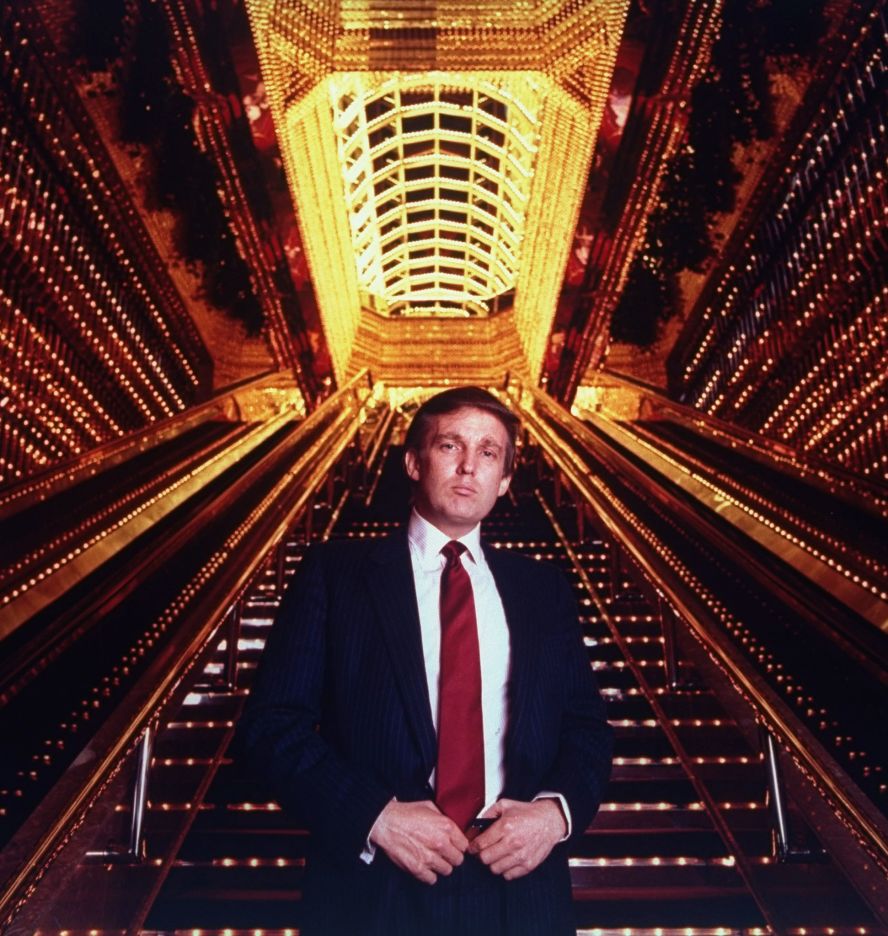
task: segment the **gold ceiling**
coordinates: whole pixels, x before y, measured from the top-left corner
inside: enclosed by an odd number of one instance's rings
[[[377,377],[397,382],[440,382],[459,372],[499,381],[504,367],[534,380],[540,370],[629,0],[532,0],[411,2],[247,0],[247,7],[337,380],[369,365]],[[467,320],[500,319],[496,328],[479,330]],[[477,343],[487,339],[500,343],[499,354]],[[436,335],[434,345],[416,338],[426,332]],[[495,361],[498,372],[487,374],[485,361]]]

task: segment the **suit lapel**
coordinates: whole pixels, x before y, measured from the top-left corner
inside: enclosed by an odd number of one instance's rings
[[[511,657],[508,695],[509,705],[505,757],[507,769],[512,759],[511,754],[517,741],[524,736],[524,727],[537,699],[535,689],[537,682],[534,677],[537,657],[537,632],[536,611],[533,593],[527,587],[525,578],[515,573],[510,567],[509,557],[500,551],[485,545],[484,551],[502,601],[510,637],[510,653]]]
[[[381,541],[372,551],[365,572],[365,584],[376,608],[381,631],[386,642],[405,712],[423,759],[430,773],[436,758],[436,742],[431,713],[422,647],[422,641],[413,575],[406,535],[397,535]]]

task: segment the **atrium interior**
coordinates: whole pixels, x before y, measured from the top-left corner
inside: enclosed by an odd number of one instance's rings
[[[231,744],[279,600],[311,542],[386,535],[403,527],[409,495],[401,466],[405,427],[421,400],[445,386],[486,387],[516,413],[522,426],[515,480],[483,528],[491,544],[558,563],[574,586],[586,645],[617,737],[613,774],[601,811],[569,856],[578,934],[871,934],[888,932],[888,535],[888,318],[885,313],[888,10],[881,0],[45,0],[13,0],[0,10],[0,737],[0,930],[49,936],[123,933],[298,934],[307,835],[244,776]]]

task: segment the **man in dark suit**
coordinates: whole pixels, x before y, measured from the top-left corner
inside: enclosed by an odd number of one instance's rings
[[[610,769],[611,737],[578,628],[574,602],[562,574],[552,566],[482,545],[479,524],[508,488],[514,465],[517,418],[493,396],[477,387],[447,390],[426,401],[414,417],[405,442],[405,468],[413,486],[413,508],[407,531],[382,541],[350,540],[310,548],[282,604],[239,730],[246,758],[268,782],[284,810],[311,831],[311,847],[305,879],[303,933],[318,936],[373,934],[389,936],[560,936],[574,932],[566,842],[582,834],[598,808]]]

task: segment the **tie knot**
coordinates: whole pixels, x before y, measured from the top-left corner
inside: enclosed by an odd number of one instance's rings
[[[445,558],[447,564],[452,565],[458,563],[461,556],[466,550],[466,546],[458,541],[450,540],[440,551]]]

